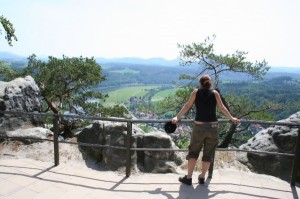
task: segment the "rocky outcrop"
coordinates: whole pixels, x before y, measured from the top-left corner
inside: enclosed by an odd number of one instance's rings
[[[239,149],[252,150],[256,150],[269,152],[288,153],[294,154],[295,153],[297,137],[298,137],[298,128],[295,127],[281,126],[276,125],[263,130],[258,133],[246,143],[240,146]],[[249,153],[239,153],[237,159],[242,163],[248,166],[250,170],[255,171],[253,172],[272,175],[288,181],[290,180],[293,161],[294,157],[275,155],[262,154],[247,152]],[[297,112],[285,120],[281,120],[281,122],[287,121],[300,122],[300,112]]]
[[[116,147],[125,147],[126,144],[127,128],[126,124],[115,122],[99,121],[88,127],[78,134],[78,142],[113,146]],[[178,165],[182,164],[183,160],[178,152],[165,152],[143,151],[131,151],[131,167],[133,170],[137,169],[144,172],[161,173],[175,173]],[[101,148],[86,146],[81,146],[80,148],[86,159],[95,159],[103,166],[112,170],[116,170],[120,171],[125,170],[126,160],[126,151],[121,149],[115,148],[101,147]],[[163,132],[144,133],[141,129],[134,125],[133,126],[131,144],[131,148],[177,148],[171,138]]]
[[[177,152],[145,151],[143,152],[142,153],[143,157],[140,162],[137,162],[142,165],[143,165],[143,171],[145,172],[160,173],[176,173],[176,167],[181,164],[183,162],[181,154]],[[155,131],[157,132],[153,132],[145,134],[144,135],[142,141],[140,145],[143,148],[156,148],[177,149],[177,148],[169,135],[159,131]]]
[[[0,81],[0,111],[10,111],[31,112],[35,112],[35,111],[39,112],[41,110],[41,106],[39,98],[39,89],[34,80],[31,76],[27,76],[24,78],[18,78],[12,81],[8,82],[4,82]],[[31,128],[29,127],[43,126],[39,116],[18,115],[4,114],[0,114],[0,134],[7,131],[11,131],[22,128]]]
[[[124,123],[113,122],[103,121],[99,121],[85,128],[78,134],[77,138],[78,142],[85,143],[105,145],[119,147],[125,147],[125,143],[127,131],[127,128]],[[126,164],[126,150],[114,149],[106,147],[102,148],[103,147],[80,146],[80,149],[83,154],[83,157],[87,160],[93,159],[102,164],[103,166],[112,170],[119,170],[123,168]],[[131,142],[131,147],[136,147],[137,140],[140,134],[138,131],[133,130],[133,134]],[[135,166],[136,161],[137,157],[136,153],[132,152],[131,159],[132,157],[132,166]]]
[[[31,144],[38,141],[38,139],[52,139],[53,135],[53,132],[48,129],[40,127],[33,127],[35,128],[19,129],[12,131],[8,131],[4,134],[9,137],[14,137],[9,140],[12,141],[16,140],[21,142],[25,144]]]

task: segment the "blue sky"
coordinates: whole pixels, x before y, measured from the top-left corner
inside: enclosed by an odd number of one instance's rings
[[[59,56],[63,55],[72,56],[104,57],[109,58],[134,57],[146,58],[161,57],[167,59],[176,59],[179,55],[177,44],[188,44],[194,42],[201,42],[208,36],[216,35],[215,44],[216,53],[224,54],[233,53],[237,50],[247,51],[249,61],[261,61],[265,58],[271,66],[300,67],[300,0],[165,0],[25,0],[0,0],[0,14],[12,22],[16,30],[18,41],[13,43],[13,47],[9,47],[4,40],[4,36],[0,34],[0,51],[6,51],[25,56],[35,53],[39,56]]]

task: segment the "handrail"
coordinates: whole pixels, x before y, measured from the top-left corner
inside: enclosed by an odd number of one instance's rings
[[[232,149],[226,148],[217,148],[216,151],[229,151],[244,152],[248,152],[260,154],[277,155],[284,156],[293,157],[296,155],[294,154],[284,153],[272,152],[253,150]],[[126,150],[126,147],[113,146],[109,145],[104,145],[87,143],[77,142],[62,141],[58,141],[58,143],[63,143],[81,146],[88,146],[102,148],[110,148],[115,149]],[[151,151],[170,152],[174,151],[185,152],[189,150],[187,149],[181,149],[161,148],[130,148],[130,151]],[[24,138],[29,140],[46,141],[54,142],[54,140],[37,138],[26,137],[14,136],[1,136],[1,138],[10,139],[8,138],[19,139],[24,139]]]
[[[276,155],[285,156],[293,157],[296,155],[287,153],[269,152],[265,151],[251,150],[233,149],[221,148],[217,148],[216,151],[229,151],[244,152],[248,152],[260,154]],[[132,151],[188,151],[188,149],[178,149],[158,148],[160,149],[152,148],[131,148]]]
[[[59,165],[59,154],[58,143],[63,143],[80,145],[87,146],[107,148],[112,148],[117,149],[126,150],[126,176],[129,177],[130,175],[131,160],[130,151],[187,151],[187,149],[181,149],[159,148],[161,149],[153,148],[135,148],[131,147],[132,125],[134,123],[164,123],[170,121],[170,119],[130,119],[111,117],[88,116],[78,115],[69,115],[49,113],[31,112],[5,111],[0,111],[0,114],[32,115],[41,116],[51,116],[55,118],[54,129],[54,140],[34,138],[26,138],[29,139],[45,141],[50,141],[54,143],[54,158],[55,166]],[[94,144],[86,143],[74,142],[58,141],[58,126],[59,118],[74,118],[90,120],[97,120],[117,122],[127,122],[127,136],[125,144],[125,147],[114,146]],[[250,123],[270,125],[281,125],[285,126],[298,127],[298,136],[295,154],[283,153],[272,152],[252,150],[231,149],[217,148],[217,151],[229,151],[246,152],[264,154],[285,156],[294,157],[292,168],[292,175],[290,185],[295,186],[296,179],[298,166],[300,159],[300,122],[284,121],[286,122],[271,121],[249,120],[241,120],[241,123]],[[194,121],[190,119],[183,119],[178,122],[185,123],[190,123]],[[218,122],[221,123],[227,123],[231,121],[224,119],[219,119]],[[6,138],[14,138],[16,139],[25,137],[0,136]],[[212,168],[213,170],[213,163]]]
[[[0,111],[0,114],[7,114],[28,115],[49,116],[57,117],[74,118],[82,119],[95,120],[109,121],[116,122],[122,122],[143,123],[164,123],[170,121],[170,119],[130,119],[113,117],[109,117],[89,116],[82,115],[64,114],[47,113],[35,112],[28,112],[8,111]],[[295,126],[300,126],[300,123],[296,122],[290,122],[286,121],[286,122],[271,121],[251,120],[246,120],[240,119],[241,123],[252,123],[259,124],[274,125]],[[194,121],[191,119],[182,119],[178,122],[185,123],[189,123]],[[230,121],[227,119],[218,119],[218,122],[223,123],[227,123]]]

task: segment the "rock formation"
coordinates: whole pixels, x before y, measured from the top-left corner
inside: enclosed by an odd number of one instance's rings
[[[25,128],[19,129],[12,131],[8,131],[4,134],[9,137],[14,137],[16,138],[11,138],[10,141],[15,140],[17,140],[25,144],[31,144],[38,141],[36,140],[39,139],[48,139],[53,137],[53,132],[48,129],[40,127],[34,127],[32,128]]]
[[[10,111],[31,112],[35,112],[36,110],[38,113],[41,109],[41,105],[39,99],[39,89],[34,80],[30,75],[24,78],[18,78],[12,81],[8,82],[4,82],[0,81],[0,111]],[[36,116],[20,115],[4,114],[0,114],[0,134],[7,131],[11,131],[22,128],[28,128],[32,127],[41,126],[42,124],[40,117]]]
[[[263,130],[258,133],[246,143],[240,146],[239,149],[252,150],[264,151],[268,152],[287,153],[294,154],[296,149],[296,144],[298,133],[298,128],[294,127],[284,126],[280,126],[276,125],[270,127]],[[250,152],[246,153],[241,152],[238,156],[238,160],[242,163],[248,166],[250,170],[257,173],[261,173],[275,176],[288,181],[290,180],[291,176],[292,167],[294,158],[289,156],[272,155],[254,153]],[[279,122],[291,121],[296,122],[300,122],[300,112],[297,112],[286,119]]]
[[[125,147],[126,142],[127,128],[126,123],[99,121],[82,130],[82,131],[78,136],[78,142],[105,145],[119,147]],[[166,152],[144,151],[131,151],[131,168],[146,172],[159,173],[169,173],[176,172],[176,167],[183,162],[179,152]],[[112,170],[116,170],[120,171],[125,169],[126,161],[126,151],[119,149],[105,147],[101,148],[86,146],[80,146],[81,150],[87,160],[91,158],[96,160],[103,166]],[[133,129],[131,143],[131,147],[136,148],[177,148],[171,138],[163,132],[159,132],[144,133],[141,129],[134,125],[133,124]]]

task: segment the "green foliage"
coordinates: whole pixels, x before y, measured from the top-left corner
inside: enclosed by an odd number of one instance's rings
[[[214,46],[213,41],[209,37],[201,43],[194,43],[186,45],[177,45],[181,49],[180,53],[181,65],[185,66],[198,64],[199,68],[199,72],[196,74],[181,74],[179,78],[181,80],[187,80],[191,82],[183,88],[177,91],[174,96],[169,96],[164,102],[158,103],[159,107],[166,110],[165,112],[170,111],[174,111],[178,112],[187,101],[193,89],[193,83],[201,74],[208,73],[212,73],[212,77],[214,80],[214,87],[218,88],[220,74],[228,72],[240,73],[244,73],[257,79],[261,79],[266,74],[269,69],[266,61],[251,63],[253,62],[246,61],[246,57],[247,53],[242,51],[236,51],[234,54],[218,55],[214,52]],[[258,109],[248,98],[233,96],[232,98],[228,97],[226,105],[233,116],[240,118],[251,118],[256,113],[268,110],[271,107],[263,107]],[[221,130],[224,135],[224,142],[221,144],[226,147],[230,144],[234,130],[230,126],[228,134],[226,129]],[[186,115],[190,118],[194,118],[194,108]],[[228,125],[223,125],[223,127],[228,129]],[[213,39],[216,38],[214,34]],[[219,114],[219,117],[223,115]]]
[[[184,137],[180,137],[175,143],[176,146],[181,149],[187,149],[189,145],[190,141],[190,139],[186,136],[182,136]]]
[[[269,115],[270,114],[274,116],[271,118],[266,117],[265,120],[278,120],[286,118],[300,109],[300,93],[295,91],[300,90],[300,82],[297,80],[292,80],[291,78],[284,76],[281,77],[273,78],[269,80],[260,81],[256,82],[250,81],[246,82],[228,83],[220,84],[220,88],[225,96],[230,94],[230,93],[248,98],[254,104],[266,107],[270,107],[270,109],[266,111]],[[264,113],[257,113],[255,115],[260,115]]]
[[[41,95],[49,107],[53,112],[57,112],[60,110],[67,110],[71,112],[77,112],[78,108],[90,99],[104,99],[102,95],[89,90],[90,86],[97,84],[106,79],[101,74],[101,66],[97,64],[93,58],[85,58],[81,57],[77,58],[75,57],[71,58],[64,56],[62,59],[49,56],[48,62],[37,60],[35,54],[28,57],[28,64],[22,72],[22,76],[31,75],[40,87]]]
[[[198,78],[198,76],[207,71],[212,71],[213,73],[215,88],[218,88],[219,76],[220,74],[228,71],[233,72],[245,73],[252,76],[256,78],[260,78],[265,75],[269,68],[266,61],[252,63],[247,61],[245,56],[247,53],[240,51],[236,51],[236,53],[231,55],[228,54],[224,55],[218,55],[214,53],[214,46],[213,41],[208,37],[204,42],[200,43],[194,43],[186,45],[178,45],[179,48],[181,48],[180,55],[182,65],[198,64],[201,72],[195,75],[184,74],[180,75],[180,79],[194,80]],[[167,97],[165,101],[158,103],[158,105],[161,109],[168,110],[179,111],[181,108],[187,101],[193,89],[196,89],[189,84],[187,86],[181,89],[178,89],[174,96]],[[248,100],[241,97],[239,101],[235,100],[231,101],[229,105],[234,108],[230,108],[234,116],[238,116],[242,117],[246,115],[249,110],[253,110]],[[216,37],[214,35],[213,39]]]
[[[19,77],[21,75],[19,71],[12,69],[12,68],[9,64],[5,62],[0,60],[0,73],[2,77],[0,79],[3,81],[9,81],[16,78],[17,77]]]
[[[12,23],[2,15],[1,17],[0,15],[0,22],[3,28],[4,28],[5,34],[5,38],[10,46],[12,46],[12,42],[13,40],[17,41],[17,38],[15,34],[15,30]],[[0,28],[0,35],[2,34],[2,30]]]
[[[177,44],[181,50],[180,52],[181,64],[185,66],[186,65],[190,65],[196,63],[201,67],[201,72],[193,76],[189,75],[181,75],[181,79],[195,80],[198,76],[205,72],[212,72],[216,89],[218,86],[219,78],[219,74],[227,71],[241,73],[245,73],[255,78],[259,79],[263,77],[269,69],[265,60],[259,62],[257,61],[254,63],[246,61],[247,52],[239,51],[237,50],[234,54],[218,55],[214,52],[214,46],[213,41],[215,38],[215,34],[211,40],[208,36],[202,43],[195,43],[184,45]]]
[[[129,113],[128,109],[124,106],[122,105],[118,105],[110,106],[106,107],[102,105],[101,107],[100,105],[99,112],[103,114],[100,116],[107,117],[120,117],[124,118],[128,116],[125,115]]]
[[[214,53],[214,46],[212,38],[211,40],[209,37],[201,43],[194,43],[186,45],[178,45],[181,50],[180,52],[181,64],[184,65],[198,64],[201,72],[195,75],[183,74],[180,77],[180,79],[194,80],[200,75],[207,71],[212,71],[215,85],[215,88],[218,88],[219,76],[221,73],[230,72],[234,72],[245,73],[254,77],[255,78],[262,78],[263,74],[264,76],[269,69],[266,61],[252,63],[247,61],[245,56],[247,53],[240,51],[236,51],[236,53],[231,55],[228,54],[224,55],[218,55]],[[181,108],[187,101],[193,89],[196,89],[189,84],[187,86],[177,91],[174,96],[167,97],[165,101],[158,104],[161,109],[168,110],[174,110],[178,112]],[[249,111],[260,112],[254,109],[253,103],[250,103],[249,99],[243,98],[238,98],[235,96],[234,100],[229,99],[228,103],[233,116],[240,117],[245,117],[250,115]],[[213,35],[213,39],[216,37]]]
[[[236,116],[237,117],[245,119],[254,120],[264,120],[272,118],[270,115],[265,112],[266,110],[275,109],[277,108],[271,104],[257,104],[253,101],[248,98],[249,97],[233,94],[228,94],[230,95],[226,95],[226,102],[228,103],[231,114]]]
[[[161,101],[158,102],[157,105],[161,112],[159,113],[162,114],[168,114],[170,111],[176,113],[181,109],[183,104],[188,101],[189,98],[191,93],[195,88],[188,86],[189,87],[184,87],[177,90],[176,91],[174,95],[170,95],[165,98],[165,100]],[[186,114],[187,117],[191,117],[193,111],[191,111],[190,114]]]
[[[38,60],[34,54],[28,57],[28,64],[23,70],[19,71],[13,69],[7,65],[1,63],[0,71],[6,81],[9,81],[19,76],[25,76],[29,75],[33,77],[40,89],[41,94],[45,111],[50,109],[55,113],[62,112],[68,112],[80,114],[92,115],[113,116],[117,117],[124,116],[128,111],[122,106],[104,107],[102,104],[107,96],[93,90],[92,87],[100,83],[106,79],[102,74],[102,70],[101,66],[97,64],[94,58],[73,57],[71,58],[64,56],[60,58],[49,56],[48,61],[44,61]]]
[[[245,119],[248,120],[259,120],[270,121],[274,120],[274,116],[267,112],[271,109],[275,109],[278,107],[267,104],[257,104],[253,101],[251,100],[247,97],[234,94],[230,94],[225,96],[226,98],[227,103],[228,103],[231,114],[239,118]],[[245,130],[247,133],[248,129],[248,124],[243,124],[238,128],[241,130],[237,130],[237,135],[235,135],[236,140],[235,142],[231,144],[235,144],[239,143],[238,145],[247,141],[246,138],[249,138],[249,136],[245,136]],[[219,126],[220,140],[224,140],[226,136],[228,136],[227,132],[230,127],[230,126],[229,122],[225,124],[220,124]],[[224,117],[218,110],[218,116],[219,118]],[[250,137],[252,136],[251,134]]]
[[[150,126],[145,124],[139,124],[138,126],[146,133],[152,132],[153,130],[154,129]]]

